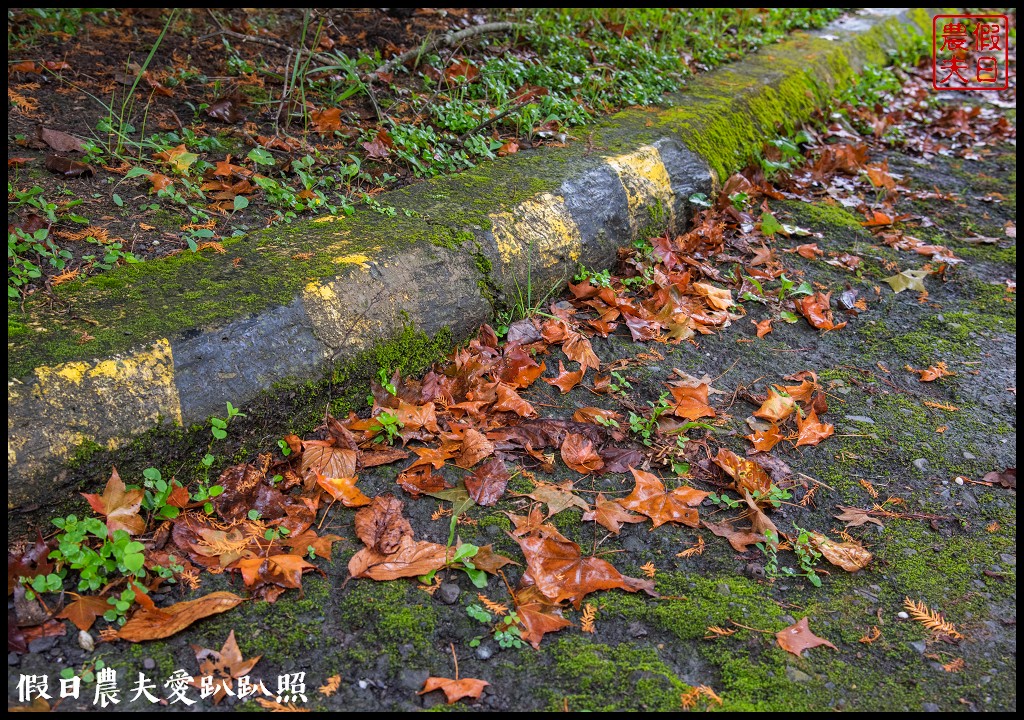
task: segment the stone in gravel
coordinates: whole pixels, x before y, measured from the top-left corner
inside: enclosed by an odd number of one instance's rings
[[[921,472],[925,472],[928,463],[927,459],[923,458],[918,458],[913,461],[913,466]]]
[[[458,601],[461,591],[458,585],[453,583],[443,583],[435,594],[434,597],[444,604],[451,605]]]
[[[927,702],[922,704],[922,710],[925,712],[940,712],[941,708],[935,703]]]
[[[844,415],[845,419],[854,422],[869,424],[875,424],[875,421],[871,418],[867,416],[855,415]]]
[[[149,657],[143,658],[143,668],[147,670],[154,670],[156,667],[156,661]]]
[[[18,666],[20,663],[20,657],[17,653],[13,652],[9,652],[8,659],[8,666]]]
[[[494,650],[490,643],[483,643],[476,648],[475,653],[476,657],[480,660],[485,661],[491,658],[494,654]]]
[[[429,671],[425,669],[419,669],[405,668],[399,673],[398,683],[401,688],[411,692],[417,692],[423,688],[424,684],[429,676]]]
[[[806,682],[812,679],[810,675],[791,665],[787,665],[786,670],[786,675],[789,680],[793,682]]]
[[[964,459],[967,460],[973,460],[977,459],[975,455],[968,451],[964,451],[962,454]]]
[[[909,619],[909,614],[904,611],[901,611],[897,613],[897,617],[904,620]]]
[[[28,647],[30,653],[42,653],[47,651],[56,646],[57,642],[56,638],[52,637],[44,637],[31,640]]]
[[[1005,564],[1015,567],[1016,563],[1016,559],[1015,555],[1007,554],[1004,553],[999,556],[1001,561]]]
[[[78,635],[78,643],[81,648],[87,652],[92,652],[95,648],[95,643],[93,638],[87,631],[81,630]]]
[[[627,630],[630,635],[636,638],[648,636],[648,632],[643,624],[637,621],[633,621],[628,626]]]
[[[910,646],[920,654],[922,654],[926,651],[927,647],[926,642],[922,640],[923,641],[918,641],[909,643]]]
[[[723,582],[716,585],[716,591],[718,594],[726,596],[731,595],[731,586],[727,583]]]

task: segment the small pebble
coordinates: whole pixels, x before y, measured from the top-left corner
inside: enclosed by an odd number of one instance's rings
[[[90,634],[87,631],[81,630],[78,635],[78,643],[81,648],[87,652],[92,652],[95,648],[94,640]]]
[[[480,660],[485,661],[489,659],[493,656],[494,652],[493,648],[488,643],[484,643],[477,647],[475,653],[476,657]]]
[[[156,667],[156,661],[153,659],[148,657],[143,659],[143,665],[144,669],[149,670],[154,670]]]
[[[964,484],[964,479],[963,477],[957,476],[954,480],[955,483],[959,486],[963,486]]]
[[[923,458],[919,458],[912,461],[915,468],[922,472],[926,470],[928,463],[927,459]]]
[[[904,620],[909,619],[909,614],[904,611],[901,611],[897,613],[897,617]]]

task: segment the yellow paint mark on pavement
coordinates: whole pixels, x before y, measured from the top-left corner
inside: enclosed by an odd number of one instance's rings
[[[657,149],[652,146],[644,146],[632,153],[606,158],[607,162],[617,174],[626,193],[631,225],[634,231],[643,227],[648,221],[655,219],[651,214],[653,208],[660,208],[669,215],[663,218],[674,224],[674,206],[675,196],[668,173]]]
[[[355,253],[334,258],[334,262],[337,264],[356,264],[364,269],[368,269],[370,260],[372,258],[364,254]]]
[[[500,255],[506,264],[525,263],[528,258],[544,267],[550,267],[568,259],[575,261],[579,259],[582,249],[581,234],[565,204],[564,198],[545,193],[522,202],[510,211],[490,214],[492,229]]]

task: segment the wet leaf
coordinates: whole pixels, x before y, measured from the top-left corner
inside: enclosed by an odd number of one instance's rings
[[[766,541],[766,536],[755,532],[751,529],[735,529],[730,522],[712,523],[703,520],[702,525],[716,535],[727,539],[731,546],[738,552],[745,552],[749,546],[757,543]]]
[[[146,524],[139,512],[144,495],[144,491],[140,489],[128,490],[120,478],[115,467],[102,495],[81,493],[96,513],[106,517],[106,524],[111,537],[117,529],[125,530],[131,535],[136,535],[145,531]]]
[[[184,144],[182,144],[174,148],[152,154],[154,159],[166,162],[174,168],[174,170],[181,174],[187,174],[192,165],[200,158],[197,154],[189,152]]]
[[[583,557],[577,543],[546,537],[530,536],[517,539],[527,560],[527,571],[540,592],[555,604],[568,600],[578,609],[583,598],[591,592],[616,588],[634,592],[641,590],[654,595],[654,581],[628,577],[621,574],[607,561],[593,556]]]
[[[181,602],[155,612],[139,611],[118,631],[117,638],[131,642],[141,642],[169,637],[186,628],[198,620],[230,610],[242,602],[242,598],[230,592],[218,591],[194,600]]]
[[[701,283],[700,282],[690,284],[696,295],[704,297],[710,306],[717,310],[726,310],[734,305],[732,293],[729,289],[719,288],[709,283]]]
[[[397,482],[401,488],[415,498],[423,494],[442,491],[450,487],[443,476],[433,473],[429,465],[413,466],[398,475]]]
[[[797,298],[794,302],[797,308],[813,327],[826,331],[838,330],[846,326],[846,321],[835,325],[830,304],[831,293],[816,292],[814,295]]]
[[[555,515],[571,506],[577,507],[585,511],[589,511],[589,505],[583,500],[571,492],[573,484],[570,480],[557,485],[540,481],[532,492],[526,495],[539,502],[547,504],[548,508],[547,518]]]
[[[543,378],[544,382],[559,388],[562,394],[567,393],[580,383],[584,376],[585,368],[581,368],[580,370],[573,372],[566,371],[563,363],[559,359],[559,374],[554,378]]]
[[[617,412],[596,407],[585,407],[577,409],[574,413],[573,420],[580,422],[586,422],[601,425],[607,424],[607,420],[618,422],[622,420],[624,416]],[[599,422],[599,418],[605,421],[605,423]]]
[[[578,362],[584,372],[588,367],[597,371],[600,367],[600,362],[593,350],[590,341],[581,334],[575,332],[569,331],[566,338],[562,344],[562,350],[569,359]]]
[[[721,447],[713,461],[734,480],[734,489],[741,494],[748,492],[752,494],[756,492],[763,496],[769,493],[771,486],[771,480],[765,470],[755,461],[742,458],[731,451]]]
[[[846,522],[846,527],[852,527],[861,526],[868,522],[873,523],[879,527],[883,527],[883,523],[878,518],[870,516],[869,511],[858,508],[839,505],[838,506],[842,513],[833,517],[839,520]]]
[[[42,535],[38,532],[38,539],[33,543],[26,546],[17,554],[8,551],[8,594],[10,595],[19,584],[19,578],[23,577],[31,579],[39,575],[46,575],[54,571],[54,566],[48,556],[51,551],[49,544],[42,539]]]
[[[872,553],[865,549],[860,543],[847,541],[840,543],[835,542],[823,535],[816,533],[810,533],[809,537],[811,542],[817,549],[830,563],[850,572],[855,572],[867,566],[873,558]]]
[[[286,588],[301,589],[301,577],[304,571],[316,567],[299,555],[285,554],[266,557],[244,558],[237,561],[236,565],[241,571],[245,584],[249,587],[256,587],[263,584],[271,584]]]
[[[769,388],[768,396],[760,408],[753,413],[754,416],[760,418],[773,422],[779,422],[790,416],[795,410],[795,399],[791,396],[785,393],[781,393],[774,388]]]
[[[700,504],[709,493],[684,486],[667,491],[662,481],[651,473],[630,468],[635,480],[635,486],[629,496],[618,501],[624,508],[643,514],[651,519],[655,528],[667,522],[674,522],[693,527],[699,527],[698,511],[693,508]]]
[[[518,394],[516,390],[512,387],[499,382],[495,389],[497,400],[492,409],[498,412],[513,412],[522,417],[533,417],[537,415],[536,410]]]
[[[105,596],[81,596],[72,602],[67,604],[61,613],[57,615],[58,618],[70,620],[79,630],[88,631],[94,623],[97,617],[101,617],[111,607]]]
[[[48,155],[44,162],[44,167],[51,172],[57,174],[67,177],[75,177],[92,176],[94,172],[93,168],[86,163],[55,155]]]
[[[492,458],[473,473],[465,478],[465,485],[470,497],[480,506],[493,506],[503,495],[510,477],[503,461],[498,458]]]
[[[320,445],[311,445],[307,442],[301,458],[301,468],[304,475],[317,474],[329,478],[351,478],[356,476],[358,454],[356,450]]]
[[[706,383],[695,387],[687,386],[671,386],[670,391],[675,402],[673,412],[676,416],[693,421],[703,417],[716,417],[715,409],[708,405],[708,395],[709,387]]]
[[[326,477],[318,473],[316,477],[317,485],[337,501],[350,508],[360,507],[370,504],[371,500],[354,484],[358,481],[356,477]]]
[[[585,521],[595,521],[616,535],[620,532],[622,523],[640,523],[645,522],[645,517],[631,513],[615,500],[606,500],[603,494],[598,494],[594,509],[586,511],[581,518]]]
[[[773,331],[772,324],[772,318],[767,318],[759,322],[753,321],[756,327],[756,334],[758,338],[764,338],[765,336]]]
[[[924,369],[919,370],[907,365],[906,369],[912,372],[919,374],[921,382],[932,382],[943,377],[952,376],[956,374],[949,370],[945,362],[939,362]]]
[[[605,464],[601,473],[625,473],[632,467],[640,466],[644,462],[645,456],[637,450],[628,448],[621,448],[613,446],[607,446],[599,452]]]
[[[466,431],[463,438],[462,451],[454,464],[465,469],[469,469],[494,452],[494,445],[480,432],[471,428]]]
[[[413,530],[407,519],[402,514],[403,502],[391,494],[374,497],[369,506],[359,510],[355,517],[355,531],[357,536],[367,547],[382,555],[386,555],[396,552],[404,539],[413,537]]]
[[[439,689],[443,691],[450,706],[462,698],[479,698],[484,688],[490,685],[488,681],[470,678],[463,678],[456,680],[437,677],[428,677],[422,690],[416,693],[420,695]]]
[[[233,686],[233,680],[248,675],[261,658],[260,656],[244,660],[235,638],[234,630],[231,630],[220,651],[203,648],[194,644],[190,646],[195,654],[198,663],[201,676],[211,676],[218,679],[217,690],[214,696],[214,704],[218,704],[228,693]],[[200,687],[200,678],[196,677],[193,683],[194,687]]]
[[[923,270],[915,270],[907,269],[895,275],[884,279],[885,282],[889,283],[895,293],[899,293],[905,290],[911,290],[919,292],[926,292],[926,288],[923,281],[931,273]]]
[[[818,247],[816,243],[810,243],[797,246],[791,251],[806,259],[812,260],[823,255],[823,251]]]
[[[798,440],[796,446],[808,445],[815,446],[825,439],[834,434],[834,426],[830,424],[819,421],[815,410],[811,409],[807,415],[803,418],[798,417],[797,422],[799,433]]]
[[[570,621],[563,617],[561,608],[545,597],[535,585],[529,585],[516,592],[514,596],[515,609],[522,626],[521,635],[523,639],[531,644],[535,649],[539,649],[540,643],[545,634],[558,631],[571,625]]]
[[[1004,488],[1015,490],[1016,476],[1016,472],[1015,468],[1008,468],[1002,471],[991,471],[984,476],[982,480]]]
[[[782,436],[777,425],[772,422],[766,430],[760,430],[746,436],[752,443],[755,450],[762,452],[769,452],[776,444],[782,440]]]
[[[805,617],[776,634],[777,642],[782,649],[797,656],[801,656],[804,650],[824,645],[838,651],[838,648],[830,642],[813,634],[808,625],[808,619]]]
[[[414,577],[425,574],[445,566],[449,550],[446,546],[424,541],[414,541],[410,535],[405,535],[392,553],[384,555],[369,547],[363,548],[351,558],[348,567],[349,572],[352,578],[366,577],[379,581],[391,580],[403,577]]]
[[[604,461],[596,451],[592,442],[581,434],[568,433],[563,441],[560,451],[562,459],[567,466],[580,473],[585,474],[601,470],[604,466]]]
[[[341,130],[341,108],[327,108],[329,109],[317,110],[312,111],[309,116],[313,130],[321,134],[326,134]]]

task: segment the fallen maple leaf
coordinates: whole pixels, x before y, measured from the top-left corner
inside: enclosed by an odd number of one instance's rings
[[[715,417],[716,411],[708,405],[708,384],[704,383],[695,387],[689,386],[671,386],[670,391],[676,404],[672,411],[676,416],[693,421],[703,417]]]
[[[359,510],[355,517],[355,531],[357,536],[368,548],[381,555],[387,555],[396,552],[404,539],[413,537],[413,530],[407,519],[402,515],[403,503],[391,494],[374,497],[369,506]]]
[[[756,334],[758,338],[764,338],[765,336],[773,331],[772,324],[772,318],[767,318],[759,322],[755,321],[751,318],[751,322],[755,324],[756,330]]]
[[[765,536],[750,529],[736,529],[729,522],[715,523],[710,523],[703,520],[703,526],[719,537],[725,537],[736,552],[746,552],[749,546],[758,543],[767,541]]]
[[[739,493],[748,492],[752,494],[757,493],[759,498],[767,496],[771,488],[771,480],[766,471],[755,461],[742,458],[728,449],[720,448],[713,461],[734,480],[734,487]]]
[[[618,501],[624,508],[638,512],[652,519],[654,528],[668,522],[675,522],[692,527],[699,527],[698,511],[692,508],[699,505],[709,493],[686,486],[677,487],[671,491],[667,491],[662,481],[651,473],[631,468],[636,484],[630,495]]]
[[[314,445],[307,441],[301,459],[301,469],[304,474],[316,473],[327,478],[353,478],[357,475],[358,450],[324,445]]]
[[[813,546],[831,563],[849,572],[855,572],[867,566],[873,558],[872,553],[865,549],[859,542],[848,542],[838,543],[820,534],[811,532],[808,537]]]
[[[554,378],[543,378],[544,382],[559,388],[563,395],[575,387],[583,379],[586,368],[581,368],[580,370],[573,372],[566,371],[563,363],[559,359],[559,374]]]
[[[870,522],[882,527],[883,523],[877,518],[870,515],[868,510],[853,507],[838,505],[842,513],[833,517],[846,523],[846,528],[860,526]]]
[[[470,497],[479,505],[484,506],[494,505],[503,495],[510,477],[503,461],[498,458],[493,458],[481,466],[473,473],[465,478],[465,485]]]
[[[106,517],[106,524],[111,537],[117,529],[125,530],[130,536],[145,532],[146,522],[138,513],[145,493],[140,489],[128,490],[120,478],[116,468],[114,468],[102,495],[81,493],[95,512]]]
[[[474,429],[470,428],[465,433],[463,437],[462,452],[455,462],[458,467],[469,469],[494,452],[494,446],[485,435]],[[436,469],[441,466],[435,465]]]
[[[105,614],[111,607],[105,596],[80,596],[74,601],[66,605],[61,613],[57,615],[58,618],[70,620],[79,630],[88,631],[92,626],[97,618]]]
[[[563,617],[561,608],[545,597],[535,585],[530,585],[514,593],[514,600],[516,612],[522,626],[521,634],[522,638],[531,644],[535,649],[539,649],[540,641],[546,633],[555,632],[571,625],[570,621]]]
[[[433,473],[431,467],[427,465],[412,466],[403,472],[399,474],[396,481],[401,488],[415,498],[427,493],[442,491],[450,487],[443,476]]]
[[[768,452],[783,438],[776,423],[771,423],[767,429],[757,431],[745,437],[751,441],[755,450],[762,452]]]
[[[826,423],[820,422],[815,411],[812,408],[809,413],[804,418],[798,417],[797,422],[799,434],[796,446],[808,445],[815,446],[825,439],[833,435],[835,430],[833,425]]]
[[[566,465],[580,473],[585,474],[601,470],[604,466],[604,461],[596,451],[592,442],[582,434],[574,433],[568,433],[565,438],[560,449],[561,456]]]
[[[361,507],[369,504],[371,500],[355,485],[357,478],[353,477],[326,477],[317,472],[316,481],[319,487],[345,506],[350,508]]]
[[[134,642],[141,642],[169,637],[191,625],[198,620],[230,610],[242,602],[243,598],[230,592],[218,591],[194,600],[177,603],[157,611],[139,611],[116,633],[118,639]]]
[[[778,422],[785,419],[795,411],[795,399],[791,396],[784,392],[779,391],[774,388],[769,388],[768,395],[765,401],[753,414],[756,417],[764,419],[772,422]]]
[[[402,577],[413,577],[426,574],[445,566],[448,560],[449,548],[444,545],[423,541],[414,541],[410,535],[402,536],[400,543],[393,553],[383,555],[368,547],[361,549],[349,561],[348,570],[352,578],[367,577],[378,581],[391,580]]]
[[[799,657],[804,650],[824,645],[833,649],[838,650],[836,646],[827,640],[814,635],[809,629],[808,618],[804,617],[794,624],[776,633],[777,642],[782,649]]]
[[[907,269],[895,275],[884,279],[891,286],[895,293],[899,293],[905,290],[912,290],[920,292],[926,292],[926,288],[923,281],[930,273],[924,270],[913,270]]]
[[[701,283],[699,282],[690,284],[696,294],[705,298],[710,306],[717,310],[726,310],[734,305],[731,289],[719,288],[709,283]]]
[[[300,556],[288,554],[265,557],[243,558],[237,561],[236,565],[241,571],[245,584],[251,588],[266,584],[277,585],[284,588],[301,589],[301,576],[304,571],[316,567]]]
[[[252,669],[262,657],[260,656],[244,660],[236,641],[234,631],[231,630],[220,651],[205,648],[195,645],[190,646],[196,655],[201,675],[214,677],[220,679],[216,684],[217,689],[214,695],[214,704],[218,704],[226,696],[233,686],[233,679],[249,675]],[[193,687],[200,687],[200,676],[193,679]]]
[[[641,590],[655,596],[653,581],[624,576],[607,561],[593,556],[583,557],[579,545],[573,542],[549,537],[530,536],[517,539],[526,558],[529,576],[543,595],[556,604],[569,599],[578,611],[583,598],[591,592],[616,588],[634,592]]]
[[[619,534],[622,523],[638,523],[645,522],[645,517],[628,512],[620,503],[614,500],[606,500],[603,494],[598,494],[594,509],[586,511],[581,518],[585,521],[594,520],[614,534]]]
[[[798,298],[794,301],[797,308],[814,328],[828,331],[837,330],[846,326],[846,321],[835,325],[830,304],[831,293],[816,292],[814,295]]]
[[[484,688],[491,684],[487,681],[471,678],[453,679],[437,677],[428,677],[422,690],[416,693],[420,695],[439,689],[443,691],[450,706],[460,699],[467,697],[475,699],[479,698]]]
[[[597,371],[600,367],[600,362],[593,350],[590,341],[581,334],[569,331],[562,345],[562,350],[569,359],[578,362],[584,372],[588,367]]]
[[[956,374],[949,370],[945,362],[939,362],[921,370],[916,369],[907,364],[906,370],[919,374],[921,382],[931,382],[943,377],[952,376]]]
[[[587,512],[590,508],[588,504],[582,499],[571,492],[573,484],[571,480],[558,484],[538,482],[534,490],[526,495],[548,506],[547,517],[551,517],[571,506],[575,506]]]

